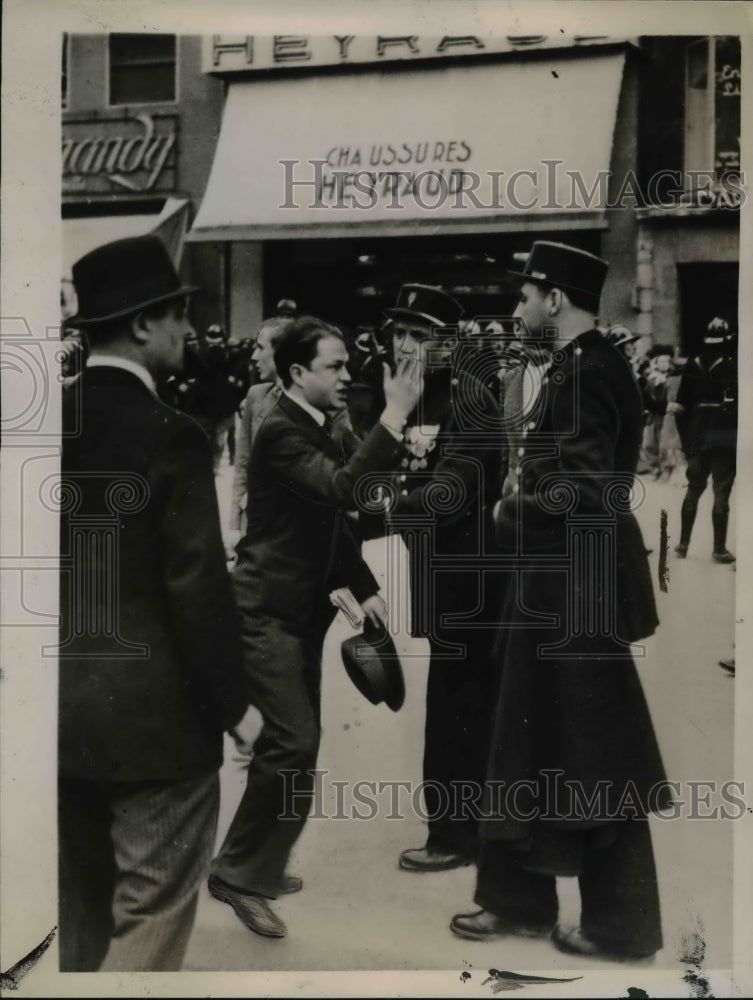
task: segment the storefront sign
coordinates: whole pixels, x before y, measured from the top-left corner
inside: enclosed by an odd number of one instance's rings
[[[740,171],[741,91],[741,48],[739,36],[723,36],[716,39],[715,65],[716,69],[715,110],[715,170],[720,175],[727,171]]]
[[[471,71],[460,65],[435,65],[411,76],[409,92],[404,74],[364,71],[355,87],[350,77],[337,73],[230,81],[212,172],[193,229],[193,238],[254,239],[285,238],[285,232],[333,233],[347,226],[379,232],[416,223],[432,227],[446,221],[477,226],[483,217],[554,215],[570,217],[579,212],[600,216],[608,206],[613,141],[625,54],[600,50],[575,58],[530,59],[479,63]],[[489,114],[469,114],[481,95],[489,95]],[[589,127],[572,128],[572,108]]]
[[[145,192],[159,193],[174,190],[176,186],[176,160],[177,126],[175,115],[151,115],[139,113],[134,115],[109,118],[68,119],[63,122],[62,169],[63,194],[75,194]]]
[[[592,45],[617,40],[601,35],[522,35],[496,36],[469,34],[436,36],[411,34],[401,35],[253,35],[246,36],[216,35],[204,38],[202,66],[204,72],[221,74],[265,70],[276,68],[309,68],[318,66],[384,62],[510,52],[534,48],[557,48]]]

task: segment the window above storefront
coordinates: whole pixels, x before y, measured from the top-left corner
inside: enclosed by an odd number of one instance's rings
[[[177,87],[176,36],[167,34],[110,34],[108,40],[109,70],[109,106],[120,106],[138,104],[171,103],[177,100]]]

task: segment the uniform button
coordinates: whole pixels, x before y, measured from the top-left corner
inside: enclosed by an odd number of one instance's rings
[[[548,382],[549,380],[547,376],[543,376],[541,381],[542,383],[543,384],[549,383]]]
[[[401,474],[399,478],[400,483],[401,482],[405,482],[406,480],[406,476],[405,474]]]
[[[513,487],[513,493],[517,494],[520,490],[520,486],[516,483]]]
[[[520,475],[522,471],[522,467],[519,465],[518,465],[515,470],[516,475]]]
[[[528,429],[532,430],[535,429],[536,424],[535,423],[534,421],[530,421],[528,425]]]
[[[523,457],[525,453],[525,449],[523,447],[519,447],[517,451],[518,457]]]
[[[406,489],[402,489],[404,490],[401,490],[401,495],[405,495],[404,496],[408,494],[408,492]]]
[[[582,349],[583,348],[577,347],[574,352],[575,355],[579,356],[583,353]]]

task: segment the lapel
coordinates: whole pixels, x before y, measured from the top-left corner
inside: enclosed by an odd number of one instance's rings
[[[306,430],[311,438],[333,457],[338,457],[341,451],[324,427],[319,426],[313,416],[292,400],[283,392],[280,396],[277,404],[291,422]]]

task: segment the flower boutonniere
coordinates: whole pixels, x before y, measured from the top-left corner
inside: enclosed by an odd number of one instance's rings
[[[405,444],[412,458],[409,462],[402,463],[409,466],[412,471],[427,467],[427,456],[436,446],[436,439],[440,429],[440,425],[414,425],[405,431]]]

